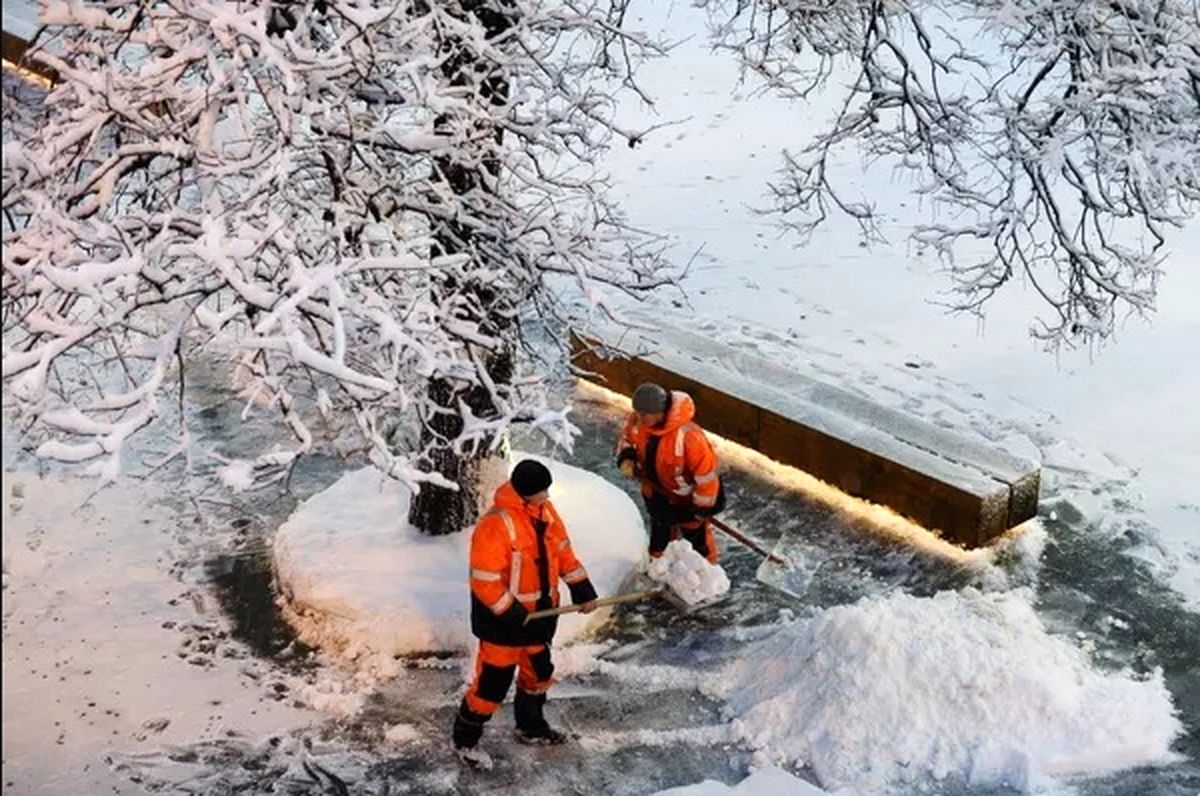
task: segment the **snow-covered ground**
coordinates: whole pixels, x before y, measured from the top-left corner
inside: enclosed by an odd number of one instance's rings
[[[397,671],[396,657],[443,652],[464,653],[473,645],[468,622],[467,565],[470,536],[467,532],[437,537],[426,536],[407,524],[409,492],[370,466],[347,474],[328,489],[305,501],[274,536],[275,571],[285,609],[304,641],[336,654],[371,676],[389,676]],[[646,541],[638,509],[625,493],[598,476],[554,460],[542,459],[554,475],[551,497],[566,525],[576,551],[601,596],[616,594],[644,557]],[[606,621],[609,611],[603,609],[590,615],[570,614],[561,617],[556,638],[561,644],[575,639]],[[524,456],[514,452],[513,463]]]
[[[188,513],[180,523],[158,484],[116,485],[98,492],[95,480],[5,472],[3,478],[3,745],[5,794],[72,794],[137,791],[121,768],[123,761],[171,745],[264,738],[306,725],[310,715],[281,699],[294,679],[250,654],[245,645],[231,639],[231,625],[206,587],[189,581],[176,559],[180,546],[172,534],[202,529]]]
[[[399,784],[420,793],[566,791],[642,794],[705,781],[703,793],[745,780],[750,766],[781,759],[805,764],[788,775],[823,783],[818,763],[834,766],[833,780],[859,781],[854,760],[884,766],[890,759],[877,734],[808,703],[793,689],[817,677],[838,685],[828,703],[865,712],[882,726],[901,698],[944,711],[948,738],[982,752],[999,748],[980,741],[988,722],[975,724],[943,683],[964,683],[986,640],[995,641],[994,664],[975,671],[997,694],[986,706],[1020,723],[1034,710],[1025,697],[1046,693],[1052,678],[1100,728],[1110,726],[1114,699],[1124,690],[1144,698],[1127,711],[1128,726],[1146,730],[1147,747],[1124,761],[1158,759],[1172,724],[1165,714],[1164,683],[1185,722],[1194,715],[1196,622],[1121,570],[1123,558],[1095,560],[1092,549],[1064,564],[1035,544],[992,556],[987,565],[924,552],[900,539],[869,532],[734,456],[728,456],[729,521],[773,544],[782,533],[801,538],[820,561],[801,600],[756,582],[759,557],[721,538],[722,563],[732,582],[728,600],[687,615],[658,600],[623,608],[593,641],[558,646],[549,718],[581,737],[561,750],[514,747],[508,707],[489,726],[485,742],[500,762],[486,777],[459,769],[444,741],[470,660],[466,654],[407,658],[393,679],[355,680],[319,655],[298,671],[270,645],[254,645],[253,612],[270,609],[271,592],[255,593],[210,551],[200,565],[175,551],[188,538],[223,547],[215,502],[201,525],[186,511],[152,512],[158,488],[110,492],[130,550],[100,572],[110,546],[70,548],[90,578],[109,578],[100,592],[143,581],[138,572],[162,578],[161,600],[139,594],[99,636],[114,652],[96,657],[104,684],[129,677],[115,660],[127,644],[141,645],[133,662],[146,681],[174,684],[169,744],[154,736],[159,716],[118,684],[111,708],[132,714],[129,738],[76,715],[37,715],[36,680],[93,612],[91,591],[81,591],[66,637],[32,633],[28,618],[62,610],[53,593],[75,579],[51,571],[52,588],[28,589],[25,571],[55,561],[44,547],[21,553],[22,536],[4,532],[10,578],[4,602],[22,610],[5,619],[5,647],[48,663],[15,681],[6,656],[6,689],[25,676],[29,697],[6,701],[6,767],[38,760],[38,736],[22,737],[27,728],[61,721],[76,745],[64,751],[79,761],[60,783],[110,782],[130,792],[235,789],[300,793],[394,793]],[[1192,793],[1200,779],[1194,760],[1073,781],[1079,793]],[[959,745],[931,742],[941,730],[931,721],[913,724],[912,757],[943,762],[947,777],[904,780],[930,794],[996,793],[995,785],[972,783]],[[620,485],[610,451],[619,409],[581,393],[577,417],[584,434],[570,462]],[[905,691],[890,694],[878,666],[905,649],[894,641],[906,632],[930,647]],[[247,496],[254,520],[242,530],[269,540],[288,508],[271,492]],[[208,648],[224,632],[203,680],[181,680],[175,669],[194,666],[173,653]],[[94,525],[89,517],[51,516],[37,524],[69,539]],[[1132,745],[1092,746],[1085,732],[1082,747],[1105,758],[1069,770],[1103,771]],[[161,627],[198,608],[217,614],[204,631]],[[789,738],[809,727],[842,739],[840,751]],[[232,435],[236,402],[204,417],[204,424]],[[72,670],[61,688],[87,706],[90,679]],[[1020,745],[994,765],[1045,771],[1042,758],[1023,761]],[[25,505],[53,508],[54,481],[42,492],[23,486]],[[788,716],[764,731],[759,712],[790,702]],[[829,667],[794,668],[814,646],[824,651]],[[1067,722],[1060,704],[1050,702],[1043,736]],[[1020,698],[1000,687],[1008,675],[1029,677]],[[963,606],[990,603],[1006,608],[992,621]],[[295,480],[309,489],[337,481],[300,472]],[[1173,744],[1174,752],[1195,758],[1194,735]],[[1033,615],[1030,595],[1009,588],[1036,582],[1039,608]],[[749,679],[777,686],[775,693],[749,693]],[[1030,658],[1021,662],[1004,639],[1018,641]],[[970,587],[993,589],[987,596],[958,596]],[[49,775],[36,766],[25,771],[34,782]],[[1127,666],[1143,673],[1141,683],[1120,673]],[[138,527],[128,515],[135,510],[150,522]],[[930,672],[940,666],[955,667],[940,679]],[[226,450],[236,456],[238,434]]]
[[[776,766],[767,766],[756,771],[745,779],[733,786],[712,780],[707,780],[701,783],[660,791],[653,796],[820,796],[824,791]]]

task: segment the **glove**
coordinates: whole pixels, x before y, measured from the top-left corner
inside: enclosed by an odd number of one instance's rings
[[[628,478],[633,478],[637,476],[637,454],[635,449],[631,447],[626,447],[621,450],[618,456],[618,466],[623,475]]]

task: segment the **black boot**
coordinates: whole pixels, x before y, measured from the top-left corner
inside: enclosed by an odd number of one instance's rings
[[[475,748],[483,733],[484,724],[490,719],[490,715],[471,712],[464,698],[456,715],[452,731],[452,741],[456,752],[463,761],[474,768],[490,769],[492,765],[491,757],[483,750]]]
[[[543,710],[547,698],[545,694],[534,694],[518,689],[514,701],[514,710],[516,725],[515,734],[519,742],[537,745],[558,745],[567,742],[567,735],[552,728],[544,718]]]

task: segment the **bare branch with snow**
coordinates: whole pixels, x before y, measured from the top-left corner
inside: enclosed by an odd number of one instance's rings
[[[1145,313],[1153,309],[1166,230],[1194,216],[1200,196],[1200,11],[1193,0],[1117,0],[1113,2],[1058,2],[1054,0],[981,0],[931,4],[920,0],[790,1],[776,0],[707,0],[719,45],[731,49],[776,92],[800,97],[825,80],[843,60],[850,65],[851,81],[840,112],[824,132],[789,153],[773,195],[786,223],[805,236],[835,211],[856,219],[868,237],[879,234],[872,199],[855,197],[833,174],[840,157],[856,146],[870,159],[916,175],[916,192],[930,199],[939,219],[916,227],[913,239],[942,257],[954,282],[953,308],[979,312],[988,299],[1015,277],[1031,284],[1051,310],[1031,331],[1052,346],[1106,338],[1125,312]]]
[[[640,294],[673,279],[652,240],[630,228],[605,197],[606,182],[594,161],[613,136],[635,137],[613,121],[614,92],[632,84],[632,67],[657,47],[622,26],[624,1],[547,4],[510,0],[285,3],[153,3],[117,0],[100,5],[47,1],[37,57],[63,78],[45,99],[46,123],[4,144],[3,368],[6,396],[32,427],[43,455],[118,470],[125,441],[162,418],[159,401],[180,383],[172,370],[200,358],[226,360],[250,412],[273,411],[296,442],[246,472],[277,471],[316,445],[315,424],[351,420],[374,461],[407,484],[458,487],[430,458],[434,449],[462,454],[489,449],[512,422],[552,427],[569,436],[569,424],[547,394],[546,369],[524,354],[530,325],[564,323],[586,314],[612,289]],[[397,451],[384,432],[392,417],[432,418],[450,412],[458,430]]]

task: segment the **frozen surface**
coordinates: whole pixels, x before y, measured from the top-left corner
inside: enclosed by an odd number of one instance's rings
[[[164,493],[154,484],[115,485],[98,492],[96,480],[7,472],[3,476],[3,737],[5,794],[87,794],[141,792],[104,761],[149,753],[162,745],[262,737],[306,725],[310,714],[265,696],[258,682],[276,681],[266,665],[230,639],[228,624],[206,591],[183,582],[169,563],[178,552],[170,532],[178,515],[160,503]],[[186,528],[200,528],[185,514]]]
[[[1043,778],[1102,773],[1109,770],[1173,761],[1170,745],[1182,729],[1160,672],[1145,679],[1098,670],[1079,646],[1047,633],[1023,591],[987,595],[970,589],[923,598],[897,593],[830,609],[809,620],[789,625],[749,649],[713,682],[749,742],[779,760],[811,766],[824,787],[872,793],[898,781],[916,782],[958,776],[975,785],[1001,785],[1027,790]]]
[[[776,766],[768,766],[758,770],[737,784],[732,786],[712,780],[707,780],[697,784],[660,791],[653,796],[820,796],[826,792]]]
[[[25,41],[31,41],[39,28],[37,6],[33,0],[4,0],[3,7],[3,30]]]
[[[730,581],[722,566],[711,563],[696,551],[688,541],[680,539],[668,544],[662,556],[650,561],[647,573],[652,580],[665,585],[677,596],[690,606],[722,596],[729,591]]]
[[[1188,731],[1173,746],[1186,759],[1174,764],[1070,780],[1077,796],[1141,793],[1193,795],[1200,786],[1195,726],[1200,688],[1195,667],[1200,626],[1162,586],[1136,573],[1129,558],[1097,544],[1098,536],[1074,522],[1044,518],[1049,533],[1025,534],[1007,550],[989,548],[986,561],[932,555],[907,542],[867,532],[745,460],[727,455],[728,520],[774,547],[781,533],[813,550],[816,566],[801,600],[759,583],[754,576],[760,557],[723,539],[721,561],[731,581],[729,597],[701,611],[683,613],[660,599],[620,607],[594,638],[555,647],[556,683],[547,709],[551,721],[579,735],[578,741],[552,750],[526,748],[512,741],[512,709],[505,704],[483,740],[498,765],[484,776],[461,768],[445,742],[472,661],[469,652],[403,658],[398,676],[384,680],[358,676],[284,638],[261,639],[255,621],[273,605],[269,565],[273,534],[301,496],[327,489],[344,471],[340,461],[302,461],[292,482],[299,495],[284,499],[273,489],[231,493],[219,484],[196,494],[204,516],[193,515],[186,494],[166,512],[154,506],[163,485],[178,493],[177,474],[98,497],[74,521],[65,492],[35,488],[36,476],[6,474],[5,496],[21,496],[17,526],[6,525],[5,662],[5,770],[18,784],[66,793],[384,793],[461,794],[597,793],[640,796],[676,786],[740,782],[770,760],[710,691],[737,661],[786,662],[790,647],[764,659],[771,639],[864,595],[930,594],[939,589],[1010,588],[1008,581],[1037,587],[1010,595],[1035,610],[1048,631],[1091,651],[1096,672],[1161,668]],[[583,432],[569,462],[621,484],[636,498],[636,485],[618,479],[610,445],[622,412],[585,400],[574,417]],[[941,781],[929,773],[897,789],[934,796],[998,796],[1011,790],[953,775]],[[248,428],[235,424],[242,402],[232,400],[200,415],[197,431],[236,439],[221,452],[232,458]],[[879,619],[908,626],[904,601],[895,600]],[[170,713],[142,700],[142,682],[169,701]],[[977,617],[965,612],[952,618],[968,636]],[[184,539],[213,548],[197,562]],[[28,575],[41,556],[53,564],[41,578]],[[809,761],[795,775],[814,783],[819,777]],[[25,657],[42,663],[33,674],[20,671]],[[104,623],[104,599],[120,606]],[[46,554],[50,538],[58,538],[56,556]],[[1065,518],[1071,509],[1064,501],[1053,510]],[[90,482],[80,482],[80,501],[90,493]],[[93,545],[80,534],[101,530]],[[37,547],[37,527],[49,530]],[[519,446],[540,451],[528,437]]]
[[[333,486],[305,501],[277,532],[274,544],[276,573],[288,617],[308,643],[333,652],[371,674],[385,675],[395,672],[394,656],[439,651],[465,651],[470,645],[467,580],[470,532],[435,537],[426,535],[407,525],[409,493],[396,482],[370,467],[345,474]],[[563,463],[542,458],[553,473],[552,500],[564,520],[577,553],[600,594],[616,594],[643,556],[646,542],[641,517],[635,505],[621,490],[599,477]],[[566,615],[561,619],[556,640],[561,644],[577,638],[603,621],[609,612],[598,612],[590,616]],[[564,601],[570,602],[564,587],[559,584]]]
[[[987,305],[987,320],[945,312],[949,282],[937,261],[914,250],[904,240],[913,223],[937,211],[921,202],[913,184],[895,181],[885,163],[867,172],[859,162],[835,164],[848,196],[876,206],[890,242],[864,246],[854,224],[834,216],[806,245],[754,209],[770,205],[766,186],[775,180],[783,149],[799,151],[816,127],[837,113],[847,73],[838,73],[804,102],[779,101],[709,48],[702,17],[681,3],[659,3],[642,10],[641,24],[681,42],[669,57],[641,71],[642,84],[656,100],[653,111],[632,103],[624,109],[633,123],[688,120],[632,149],[616,148],[608,159],[624,207],[634,222],[667,235],[680,261],[691,259],[684,299],[672,293],[647,301],[655,317],[947,429],[1004,447],[1013,455],[1036,460],[1047,446],[1060,445],[1059,455],[1044,459],[1042,498],[1090,496],[1097,505],[1084,519],[1107,537],[1129,536],[1129,553],[1200,610],[1200,500],[1195,474],[1200,472],[1200,368],[1189,365],[1200,360],[1200,220],[1170,231],[1156,311],[1148,321],[1130,317],[1119,329],[1116,340],[1100,348],[1046,353],[1027,334],[1039,298],[1033,286],[1015,282]]]

